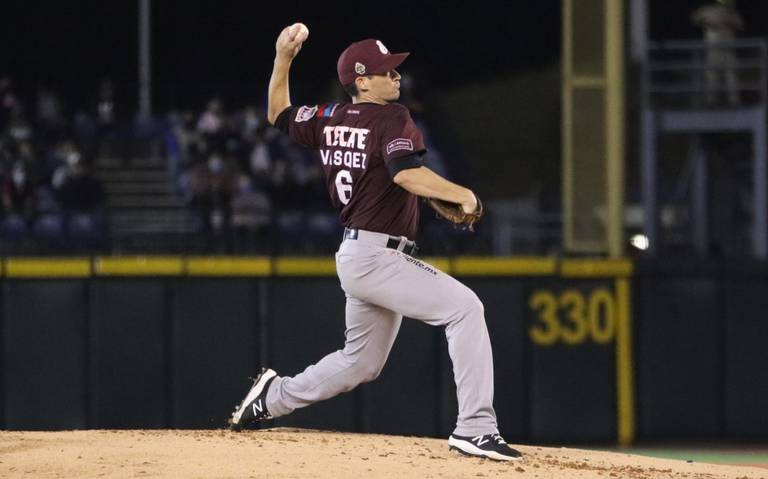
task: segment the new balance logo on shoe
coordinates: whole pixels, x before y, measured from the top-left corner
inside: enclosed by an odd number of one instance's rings
[[[491,440],[484,437],[486,436],[479,436],[477,437],[472,439],[473,441],[477,441],[476,443],[478,447],[489,442]]]
[[[522,454],[518,451],[509,447],[504,440],[499,434],[489,434],[471,437],[452,434],[449,438],[449,449],[457,451],[465,455],[478,457],[482,457],[502,461],[522,460]]]
[[[266,398],[271,382],[277,377],[276,372],[270,369],[263,369],[260,375],[255,379],[253,384],[244,399],[235,410],[228,422],[231,429],[236,431],[241,429],[246,425],[273,418],[266,406]]]

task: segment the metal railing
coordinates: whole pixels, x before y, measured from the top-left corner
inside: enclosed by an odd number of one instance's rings
[[[655,108],[681,109],[686,108],[727,108],[750,107],[765,105],[768,94],[767,90],[766,59],[768,55],[768,44],[765,39],[759,38],[714,43],[702,40],[683,40],[654,42],[649,45],[647,60],[644,65],[643,78],[644,101]]]

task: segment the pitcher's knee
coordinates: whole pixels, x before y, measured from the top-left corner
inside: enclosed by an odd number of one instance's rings
[[[365,383],[370,382],[374,380],[379,376],[382,369],[381,365],[372,365],[361,365],[357,367],[357,374],[360,380],[360,383]]]
[[[455,310],[451,316],[448,323],[450,325],[456,325],[460,323],[484,321],[484,305],[474,292],[467,288],[465,293],[460,299]]]
[[[462,299],[462,310],[463,316],[476,317],[484,318],[484,306],[482,302],[474,292],[468,289],[467,288],[467,292]]]
[[[360,357],[356,357],[346,356],[349,366],[349,377],[354,384],[355,385],[372,381],[378,377],[384,365],[378,361],[373,361],[365,360]]]
[[[469,304],[468,308],[468,312],[473,315],[476,315],[480,317],[484,317],[484,306],[481,300],[473,292],[472,299]]]

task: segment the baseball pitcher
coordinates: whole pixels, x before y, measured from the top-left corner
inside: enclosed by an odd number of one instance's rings
[[[479,218],[483,208],[473,191],[448,181],[422,165],[426,151],[422,137],[404,106],[398,104],[401,77],[397,69],[409,53],[391,53],[380,40],[369,39],[351,44],[337,59],[338,78],[351,99],[350,103],[292,106],[289,93],[289,70],[309,32],[302,23],[286,27],[278,36],[273,70],[269,84],[268,121],[296,142],[318,151],[326,177],[327,190],[345,228],[343,239],[336,254],[336,270],[346,297],[346,336],[343,349],[331,353],[296,376],[279,376],[272,369],[264,369],[229,421],[235,431],[250,423],[283,415],[350,390],[377,377],[384,366],[404,316],[445,328],[457,388],[458,416],[455,429],[448,439],[449,447],[464,454],[500,460],[517,460],[523,457],[500,437],[493,405],[493,359],[482,303],[468,287],[433,267],[414,258],[416,250],[415,238],[419,217],[419,197],[431,198],[438,212],[458,224],[470,227]]]

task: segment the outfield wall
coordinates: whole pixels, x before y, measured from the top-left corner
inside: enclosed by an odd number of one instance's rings
[[[343,345],[344,296],[335,277],[333,260],[304,258],[151,258],[6,259],[2,268],[0,427],[7,429],[136,428],[220,428],[261,364],[291,375]],[[484,302],[494,350],[496,374],[496,406],[502,432],[511,440],[538,442],[621,442],[675,438],[704,439],[737,438],[768,439],[768,416],[763,398],[768,397],[768,315],[768,268],[766,264],[641,263],[543,258],[435,258],[426,260],[466,282]],[[456,409],[455,393],[443,330],[406,320],[381,377],[351,392],[277,420],[275,424],[340,430],[442,436],[451,431]]]

